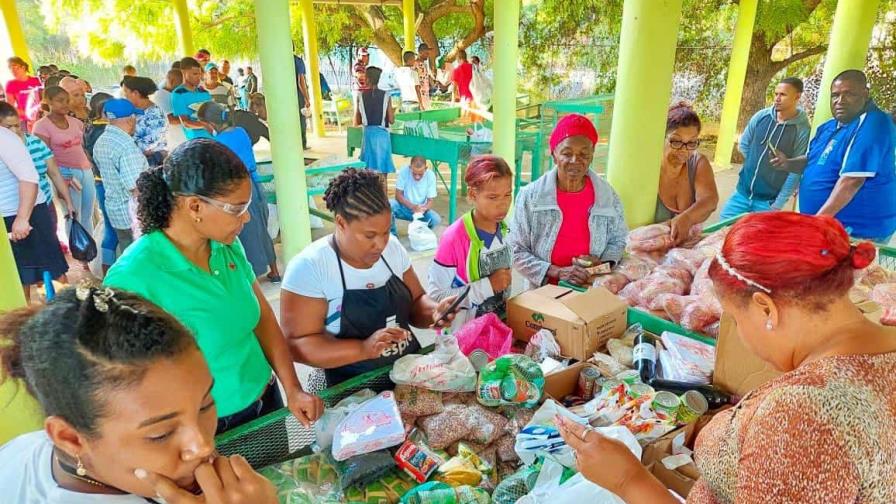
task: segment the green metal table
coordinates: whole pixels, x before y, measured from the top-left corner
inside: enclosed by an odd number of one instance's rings
[[[305,172],[307,183],[306,193],[308,197],[323,195],[326,190],[326,181],[334,175],[348,168],[366,168],[363,162],[356,160],[328,164],[322,164],[312,167],[306,167]],[[333,222],[333,216],[327,212],[311,208],[309,208],[309,213],[322,219]],[[274,178],[274,174],[258,175],[258,182],[266,184],[273,183]],[[267,191],[267,195],[268,203],[277,205],[277,196],[275,191]],[[272,161],[261,161],[256,164],[259,166],[272,166]]]

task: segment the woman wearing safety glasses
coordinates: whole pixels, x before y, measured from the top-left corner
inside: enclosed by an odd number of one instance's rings
[[[654,223],[670,222],[671,236],[676,245],[685,241],[692,226],[703,223],[716,209],[719,199],[713,171],[708,159],[698,151],[701,122],[694,110],[686,102],[678,102],[670,108],[667,116],[666,131]]]
[[[211,139],[196,139],[180,145],[167,158],[163,166],[145,171],[137,181],[138,215],[144,235],[130,247],[109,271],[104,281],[106,285],[134,292],[159,305],[191,330],[208,363],[215,383],[211,393],[218,406],[218,432],[224,432],[284,406],[283,401],[272,373],[279,379],[286,393],[287,406],[301,423],[309,425],[321,415],[324,407],[320,399],[303,391],[297,377],[288,347],[272,310],[261,291],[238,236],[249,219],[252,191],[250,175],[242,161],[227,147]]]

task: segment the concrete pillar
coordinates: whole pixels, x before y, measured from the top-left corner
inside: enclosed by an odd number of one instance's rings
[[[415,0],[402,0],[403,25],[404,31],[404,47],[405,51],[415,51]]]
[[[300,0],[300,4],[302,16],[303,35],[307,73],[307,83],[310,89],[311,106],[314,132],[318,138],[323,138],[325,134],[323,117],[320,75],[320,63],[317,31],[313,8],[312,0]]]
[[[665,129],[665,121],[670,100],[676,43],[681,14],[682,0],[626,0],[624,4],[617,74],[613,122],[613,138],[610,144],[608,160],[608,179],[619,195],[624,205],[629,226],[633,227],[650,223],[654,217]]]
[[[515,167],[516,143],[516,97],[517,93],[519,13],[520,9],[519,0],[495,0],[493,73],[494,77],[493,108],[494,115],[493,126],[493,152],[504,159],[511,167]]]
[[[8,56],[18,56],[25,60],[29,65],[33,67],[28,48],[17,11],[15,0],[0,0],[0,5],[5,23],[10,48],[13,54]],[[30,70],[34,71],[34,67]]]
[[[832,26],[828,51],[825,57],[822,80],[819,94],[816,104],[813,125],[813,130],[832,117],[830,103],[830,87],[837,74],[848,69],[864,69],[873,28],[876,21],[880,0],[838,0]]]
[[[714,160],[714,166],[717,170],[729,168],[734,144],[750,50],[757,9],[758,0],[740,0],[738,15],[727,77],[725,93],[718,136],[718,140]]]
[[[311,242],[310,223],[304,161],[300,132],[297,85],[293,62],[289,7],[289,0],[255,0],[258,47],[264,82],[264,93],[267,99],[274,178],[281,232],[283,261],[287,262]]]
[[[193,56],[195,53],[190,24],[189,19],[189,11],[187,5],[186,0],[173,0],[175,15],[175,25],[178,38],[180,54],[181,57],[188,56]]]

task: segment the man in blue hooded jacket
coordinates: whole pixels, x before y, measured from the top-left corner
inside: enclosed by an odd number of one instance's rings
[[[721,212],[721,219],[728,219],[744,213],[782,209],[799,185],[799,174],[779,170],[771,165],[770,160],[778,154],[791,158],[804,155],[808,148],[811,128],[806,114],[798,105],[803,89],[803,82],[797,78],[789,77],[779,82],[775,89],[774,105],[758,112],[752,117],[740,138],[739,148],[745,158],[736,190]]]

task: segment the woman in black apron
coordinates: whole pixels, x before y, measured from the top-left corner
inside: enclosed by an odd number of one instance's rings
[[[421,346],[410,327],[430,328],[452,304],[454,296],[437,303],[426,295],[401,244],[391,234],[391,206],[377,174],[373,171],[349,169],[332,180],[325,195],[326,207],[336,215],[335,233],[313,243],[291,261],[284,276],[281,304],[281,324],[288,339],[294,359],[325,370],[327,385],[331,386],[364,373],[390,364],[402,356],[419,352]],[[452,313],[440,325],[450,326]]]

